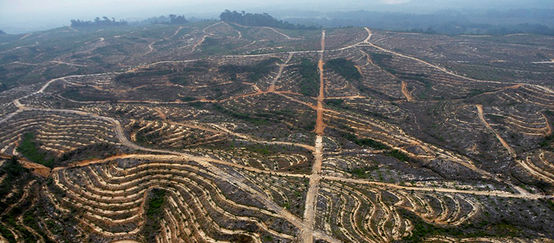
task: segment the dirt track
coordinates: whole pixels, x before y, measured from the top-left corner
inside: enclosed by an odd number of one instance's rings
[[[507,149],[510,155],[514,158],[518,157],[514,149],[497,133],[489,124],[486,120],[483,113],[483,106],[479,104],[475,106],[477,107],[478,115],[482,123],[492,132],[493,132],[502,145],[503,146]]]
[[[406,98],[408,102],[410,102],[414,101],[414,99],[407,87],[407,83],[404,81],[402,81],[402,86],[401,90],[403,94]]]
[[[320,79],[320,86],[319,95],[317,99],[317,110],[316,127],[315,131],[317,135],[315,143],[314,162],[310,178],[308,191],[306,197],[304,216],[306,226],[302,231],[302,242],[313,242],[313,229],[315,222],[315,216],[317,196],[321,177],[320,172],[322,167],[323,145],[323,138],[322,136],[324,132],[323,115],[324,87],[324,64],[323,60],[325,48],[325,32],[323,29],[321,40],[321,52],[318,64]]]

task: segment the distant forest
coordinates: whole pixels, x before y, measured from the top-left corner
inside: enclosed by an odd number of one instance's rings
[[[129,24],[124,20],[116,21],[115,18],[109,19],[111,18],[105,17],[97,17],[92,21],[88,21],[76,19],[77,20],[73,19],[71,21],[71,27],[79,28],[88,27],[96,27],[115,26],[120,26]]]
[[[478,12],[448,10],[427,14],[419,14],[384,12],[360,11],[342,12],[320,13],[313,12],[297,14],[298,17],[289,17],[286,20],[292,23],[308,25],[316,25],[328,27],[363,26],[368,26],[372,28],[395,31],[417,32],[433,34],[459,35],[464,34],[487,35],[503,35],[519,33],[527,33],[547,35],[554,35],[554,15],[551,10],[531,10],[522,9],[518,10],[497,11],[489,10]]]
[[[223,21],[235,23],[242,25],[251,26],[264,26],[280,28],[285,29],[315,29],[315,27],[310,27],[303,25],[297,24],[293,24],[280,20],[278,20],[266,13],[261,14],[240,12],[234,11],[226,10],[220,14],[220,19]]]
[[[165,16],[153,17],[146,20],[143,22],[154,24],[185,24],[189,22],[185,17],[186,16],[180,15],[171,14],[167,16]]]

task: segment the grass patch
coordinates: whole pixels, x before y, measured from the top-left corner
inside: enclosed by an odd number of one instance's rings
[[[48,167],[52,168],[54,163],[54,158],[48,158],[48,155],[44,152],[39,150],[39,145],[35,139],[34,134],[30,133],[26,133],[23,140],[17,148],[17,151],[21,153],[25,157],[33,162],[41,164]]]
[[[165,197],[166,191],[161,189],[153,189],[150,193],[147,203],[146,217],[147,217],[146,223],[144,227],[145,237],[147,237],[147,242],[151,242],[155,241],[155,237],[159,232],[161,228],[160,221],[162,215],[163,209],[162,207],[165,201]]]
[[[395,158],[401,161],[409,162],[410,161],[410,157],[406,154],[402,152],[395,149],[392,150],[384,154],[388,155],[386,156],[390,156]]]
[[[247,150],[256,153],[266,156],[271,155],[276,153],[275,151],[271,150],[269,146],[265,145],[257,144],[251,144],[253,145],[248,145],[244,147]]]
[[[370,177],[370,175],[371,174],[367,173],[375,170],[378,169],[378,166],[374,165],[372,166],[368,166],[364,167],[354,168],[347,171],[352,174],[355,177],[363,179],[366,179]]]

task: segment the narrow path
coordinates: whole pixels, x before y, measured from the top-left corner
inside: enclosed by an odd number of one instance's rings
[[[284,37],[289,40],[301,40],[301,38],[295,38],[291,37],[288,35],[279,31],[276,29],[272,27],[261,27],[264,28],[269,29],[278,34]]]
[[[323,139],[322,135],[324,131],[323,116],[324,86],[324,77],[323,73],[324,64],[323,60],[325,48],[325,32],[323,29],[321,40],[321,51],[318,66],[320,77],[320,84],[319,95],[317,99],[317,114],[315,131],[317,135],[315,140],[314,163],[312,169],[312,173],[310,176],[309,186],[306,198],[304,216],[306,226],[301,233],[302,242],[307,243],[313,242],[313,233],[315,222],[315,216],[317,196],[321,177],[320,174],[322,165]]]
[[[492,132],[493,132],[502,145],[503,146],[507,149],[510,155],[515,159],[517,156],[517,155],[514,149],[495,131],[485,119],[483,112],[483,106],[479,104],[476,105],[476,106],[478,113],[478,115],[482,123]]]
[[[407,83],[404,81],[402,81],[402,87],[401,89],[402,93],[406,98],[408,102],[410,102],[414,101],[414,99],[407,87]]]
[[[275,92],[276,88],[276,83],[281,76],[283,71],[285,67],[290,61],[292,58],[294,54],[293,53],[289,53],[287,60],[282,64],[279,64],[279,70],[277,74],[274,79],[273,79],[271,84],[268,90],[268,92]]]

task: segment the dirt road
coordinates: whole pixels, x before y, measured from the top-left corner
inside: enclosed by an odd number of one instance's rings
[[[323,73],[324,64],[323,60],[325,48],[325,32],[323,29],[321,40],[321,51],[318,66],[320,77],[320,86],[319,95],[317,99],[317,110],[316,127],[315,131],[317,135],[315,141],[314,162],[310,178],[308,191],[306,197],[304,216],[306,226],[302,231],[301,236],[302,242],[309,243],[313,242],[313,233],[315,221],[315,216],[317,196],[321,177],[320,175],[323,157],[323,138],[322,136],[324,132],[323,115],[324,87],[324,77]]]
[[[294,54],[293,53],[289,53],[287,60],[283,64],[279,64],[279,70],[277,74],[274,79],[273,79],[271,84],[268,90],[268,92],[275,92],[276,88],[276,83],[281,76],[283,71],[285,67],[290,61],[292,58]]]
[[[486,120],[483,113],[483,106],[479,104],[477,104],[476,107],[478,112],[478,116],[483,124],[492,132],[493,132],[502,145],[503,146],[507,149],[510,155],[514,158],[518,157],[514,149],[497,133],[490,125]]]

